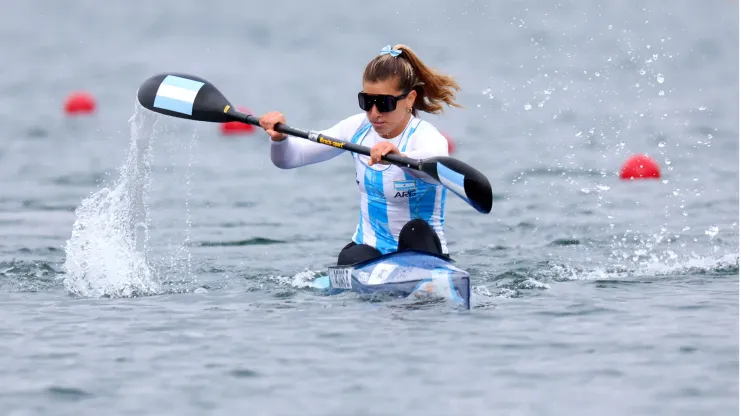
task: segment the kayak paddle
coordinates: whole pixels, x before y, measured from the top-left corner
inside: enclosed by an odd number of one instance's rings
[[[207,122],[223,123],[235,121],[259,126],[259,118],[235,109],[219,90],[205,79],[196,76],[178,73],[165,73],[149,77],[138,89],[138,100],[142,106],[152,111],[174,117]],[[422,160],[418,160],[394,154],[389,154],[381,158],[385,161],[400,166],[425,172],[461,198],[478,211],[486,214],[491,211],[493,198],[491,186],[488,180],[482,173],[460,160],[450,157],[434,157]],[[278,132],[364,155],[370,156],[370,148],[353,143],[332,138],[316,132],[297,129],[278,122],[273,129]]]

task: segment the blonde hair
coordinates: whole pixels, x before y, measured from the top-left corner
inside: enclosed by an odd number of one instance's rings
[[[398,88],[404,92],[408,92],[413,89],[418,93],[411,112],[416,116],[418,111],[434,114],[443,112],[442,102],[451,107],[463,108],[455,102],[455,92],[460,90],[459,84],[450,76],[442,74],[428,67],[414,52],[409,46],[398,44],[392,47],[402,53],[396,57],[386,53],[379,55],[369,62],[364,71],[363,80],[369,82],[380,82],[396,77],[399,81]]]

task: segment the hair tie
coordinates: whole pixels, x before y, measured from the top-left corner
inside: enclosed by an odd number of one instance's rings
[[[393,49],[392,50],[391,45],[387,45],[381,49],[380,55],[383,55],[388,54],[395,58],[395,57],[399,56],[402,52],[401,50]]]

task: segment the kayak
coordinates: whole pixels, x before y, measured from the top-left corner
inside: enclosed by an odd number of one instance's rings
[[[336,294],[350,291],[365,296],[384,295],[414,299],[444,299],[470,310],[470,277],[468,272],[454,265],[452,261],[425,252],[411,250],[407,251],[390,253],[368,261],[346,266],[332,266],[328,268],[328,274],[312,281],[312,287],[329,294]]]

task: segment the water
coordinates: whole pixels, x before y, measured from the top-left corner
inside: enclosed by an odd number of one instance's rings
[[[736,414],[738,410],[738,4],[718,1],[710,7],[686,1],[663,5],[616,1],[494,4],[435,0],[431,2],[380,2],[359,10],[358,5],[274,2],[250,5],[226,1],[213,8],[202,2],[114,3],[36,1],[17,4],[0,18],[4,65],[0,85],[0,231],[0,298],[3,305],[0,350],[0,407],[4,414],[356,414],[574,414]],[[429,64],[456,76],[463,87],[459,100],[466,108],[427,118],[456,140],[456,156],[485,172],[495,189],[494,210],[483,217],[457,198],[447,201],[447,233],[454,258],[473,276],[473,310],[460,312],[442,304],[416,305],[400,301],[366,302],[349,295],[323,297],[306,288],[311,278],[323,272],[355,230],[357,199],[349,155],[321,164],[284,172],[270,165],[266,136],[221,137],[216,126],[159,117],[136,107],[134,93],[143,79],[163,71],[191,72],[211,80],[235,104],[259,113],[279,108],[296,128],[321,129],[355,112],[362,66],[383,46],[396,41],[411,45]],[[657,181],[621,182],[616,175],[622,162],[634,153],[648,153],[660,163],[664,177]],[[98,98],[99,110],[91,117],[67,118],[60,111],[66,93],[85,88]]]

